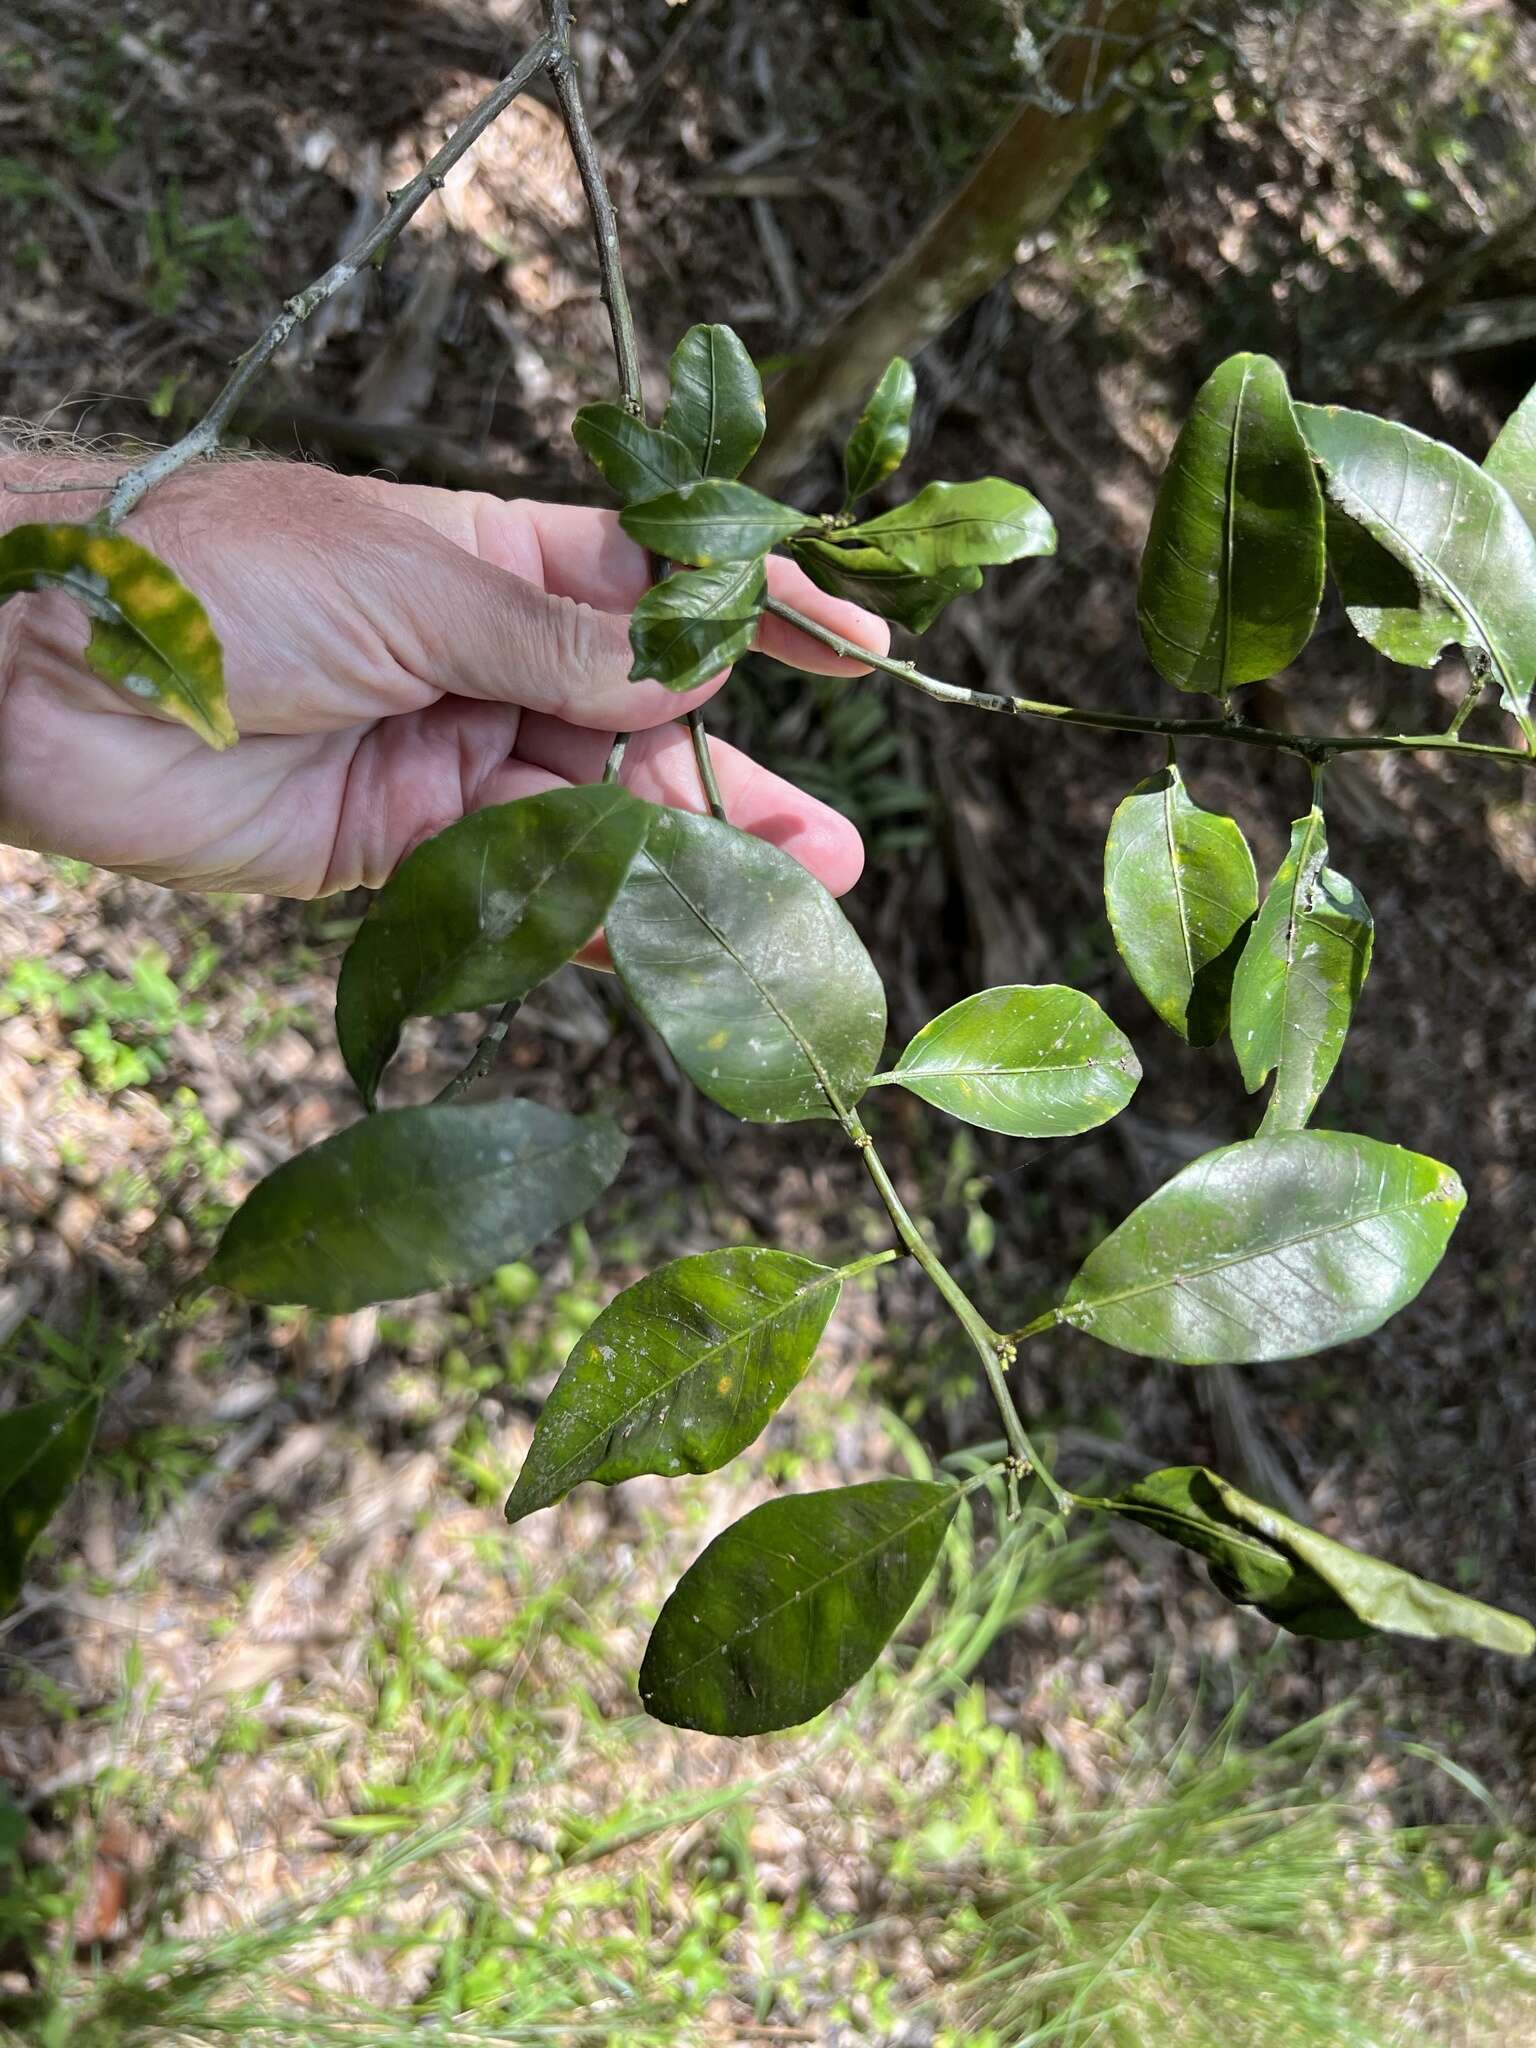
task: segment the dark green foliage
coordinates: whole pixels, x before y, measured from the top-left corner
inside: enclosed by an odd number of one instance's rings
[[[1220,365],[1203,387],[1179,437],[1159,492],[1143,561],[1138,606],[1144,644],[1159,673],[1180,689],[1226,696],[1235,685],[1266,679],[1294,660],[1315,627],[1323,587],[1324,545],[1322,500],[1282,371],[1268,356],[1236,355]]]
[[[775,1123],[833,1116],[856,1103],[874,1072],[887,1022],[883,985],[862,943],[828,892],[788,854],[714,819],[660,811],[607,925],[615,966],[630,994],[694,1084],[723,1107],[753,1122]]]
[[[652,810],[614,786],[557,789],[472,814],[415,849],[375,898],[342,964],[337,997],[337,1035],[349,1071],[370,1110],[406,1017],[438,1016],[524,998],[596,934],[646,835]]]
[[[638,1678],[642,1702],[660,1720],[710,1733],[741,1736],[769,1732],[802,1723],[834,1701],[870,1667],[917,1597],[933,1566],[961,1493],[954,1485],[892,1480],[767,1501],[716,1538],[686,1572],[662,1609]]]
[[[1031,1470],[1062,1516],[1089,1505],[1144,1523],[1205,1558],[1220,1589],[1298,1634],[1443,1634],[1523,1655],[1536,1639],[1526,1623],[1351,1551],[1250,1499],[1202,1467],[1170,1468],[1105,1501],[1068,1494],[1031,1443],[1008,1379],[1020,1343],[1063,1324],[1139,1357],[1195,1365],[1291,1360],[1370,1334],[1419,1293],[1442,1258],[1466,1197],[1451,1168],[1371,1137],[1305,1128],[1341,1055],[1371,954],[1371,914],[1328,856],[1321,771],[1352,736],[1281,734],[1222,717],[1172,721],[972,693],[869,651],[872,662],[940,698],[1028,716],[1265,744],[1308,761],[1314,798],[1263,901],[1240,825],[1193,802],[1173,758],[1123,799],[1107,829],[1103,895],[1119,956],[1157,1015],[1194,1046],[1230,1033],[1249,1090],[1273,1083],[1259,1136],[1215,1149],[1160,1186],[1087,1256],[1057,1305],[1011,1337],[985,1319],[909,1209],[856,1110],[873,1083],[890,1085],[1002,1138],[1067,1138],[1093,1131],[1128,1105],[1142,1076],[1136,1049],[1089,995],[1059,984],[989,988],[933,1017],[884,1073],[884,987],[859,935],[829,893],[790,854],[723,821],[641,803],[610,784],[537,796],[465,819],[416,851],[374,901],[342,966],[337,1022],[345,1059],[371,1109],[405,1018],[518,1002],[603,928],[622,986],[685,1076],[725,1111],[762,1125],[812,1119],[834,1124],[863,1159],[892,1225],[893,1247],[839,1268],[779,1246],[726,1247],[677,1260],[620,1292],[578,1341],[549,1397],[507,1508],[512,1521],[556,1504],[581,1482],[715,1471],[753,1442],[806,1374],[846,1277],[903,1254],[941,1296],[973,1346],[1009,1450],[983,1477],[1006,1502]],[[1481,470],[1443,445],[1367,415],[1293,404],[1277,364],[1239,355],[1214,370],[1178,440],[1152,521],[1139,589],[1142,632],[1157,668],[1181,690],[1227,694],[1286,666],[1314,629],[1326,552],[1357,630],[1403,663],[1424,665],[1457,640],[1526,728],[1536,652],[1536,421],[1528,399]],[[847,441],[843,507],[804,513],[736,481],[764,433],[762,384],[729,328],[698,326],[676,348],[663,426],[648,426],[637,401],[583,407],[574,436],[623,502],[623,530],[664,561],[632,618],[633,677],[691,691],[748,650],[771,600],[766,555],[780,544],[818,586],[918,632],[994,567],[1055,548],[1052,517],[1025,489],[999,478],[936,484],[860,523],[848,507],[894,474],[907,450],[915,384],[900,358],[886,370]],[[616,1123],[509,1098],[468,1107],[455,1100],[372,1115],[269,1174],[232,1219],[205,1277],[261,1302],[303,1303],[327,1313],[482,1278],[586,1211],[620,1171],[626,1143]],[[962,1495],[951,1483],[885,1480],[764,1503],[708,1545],[663,1606],[640,1673],[641,1698],[663,1720],[720,1734],[766,1734],[815,1716],[867,1670],[922,1592]],[[232,739],[213,635],[197,601],[134,544],[85,528],[28,527],[0,545],[0,594],[54,585],[74,592],[98,620],[92,658],[109,679],[151,695],[217,745]],[[95,1396],[0,1417],[0,1599],[13,1596],[29,1546],[86,1455]],[[1448,736],[1392,735],[1382,743],[1461,749],[1460,722]],[[444,1093],[453,1099],[490,1067],[478,1057]]]
[[[606,1117],[574,1117],[528,1102],[512,1100],[478,1106],[440,1106],[381,1111],[290,1160],[259,1184],[230,1222],[204,1277],[258,1302],[304,1303],[333,1314],[459,1282],[481,1280],[581,1214],[612,1181],[624,1158],[625,1141]]]

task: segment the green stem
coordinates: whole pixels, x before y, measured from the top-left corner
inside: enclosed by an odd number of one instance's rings
[[[617,732],[614,737],[605,765],[601,779],[604,784],[614,784],[618,782],[631,735],[626,732]]]
[[[707,731],[701,709],[695,708],[686,715],[702,789],[712,817],[721,822],[727,822],[727,814],[715,774]]]
[[[837,1269],[841,1280],[851,1279],[863,1273],[896,1261],[906,1255],[905,1247],[889,1247],[881,1251],[869,1254]]]
[[[859,1152],[902,1242],[965,1330],[979,1357],[1013,1457],[1038,1474],[1061,1512],[1070,1511],[1071,1499],[1036,1452],[1013,1401],[1007,1383],[1005,1360],[1011,1358],[1013,1345],[990,1326],[926,1240],[906,1208],[867,1130],[854,1112],[839,1111],[844,1130]]]
[[[470,1088],[489,1074],[506,1039],[512,1022],[521,1008],[521,1000],[515,1000],[504,1004],[479,1041],[469,1061],[439,1092],[433,1099],[434,1106],[452,1103],[461,1099]]]
[[[1453,739],[1457,737],[1483,695],[1488,679],[1487,673],[1474,670],[1470,682],[1457,707],[1446,733],[1447,738]]]
[[[1455,734],[1323,735],[1285,733],[1250,724],[1235,716],[1181,719],[1063,705],[965,688],[922,673],[911,663],[876,654],[772,597],[764,609],[836,652],[894,677],[938,701],[1008,715],[1044,719],[1058,724],[1124,732],[1159,734],[1171,739],[1203,737],[1286,752],[1316,763],[1347,752],[1442,751],[1536,768],[1536,751],[1461,741]]]
[[[1053,1307],[1020,1329],[1010,1333],[1010,1339],[1016,1346],[1025,1343],[1035,1336],[1059,1325],[1060,1309]]]

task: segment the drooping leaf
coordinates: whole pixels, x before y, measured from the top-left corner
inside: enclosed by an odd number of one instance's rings
[[[337,991],[337,1031],[346,1066],[370,1110],[406,1017],[444,1015],[522,999],[575,954],[598,931],[650,824],[651,808],[613,785],[551,790],[474,813],[419,846],[376,895],[343,961]]]
[[[1536,386],[1533,386],[1500,431],[1483,465],[1484,471],[1505,489],[1518,507],[1528,527],[1536,532]]]
[[[613,403],[596,403],[582,407],[575,416],[571,430],[579,446],[626,505],[673,489],[700,477],[700,469],[688,449],[670,433],[657,429]]]
[[[693,689],[730,665],[750,648],[766,594],[766,571],[761,557],[708,570],[679,570],[653,586],[638,603],[631,618],[630,637],[634,657],[630,680],[653,679],[678,692]]]
[[[658,810],[645,845],[607,919],[606,934],[617,971],[637,1005],[695,1085],[723,1107],[748,1120],[773,1123],[834,1115],[827,1091],[847,1110],[866,1088],[883,1043],[886,1015],[883,986],[865,948],[829,893],[787,853],[712,818]]]
[[[610,1485],[641,1473],[709,1472],[722,1466],[752,1442],[805,1373],[841,1291],[842,1273],[799,1256],[765,1248],[732,1248],[679,1259],[655,1271],[619,1295],[582,1337],[545,1403],[534,1439],[506,1509],[510,1522],[557,1502],[584,1479]]]
[[[1428,1582],[1322,1535],[1248,1496],[1204,1467],[1190,1466],[1154,1472],[1113,1498],[1092,1503],[1148,1527],[1208,1560],[1216,1588],[1237,1604],[1251,1604],[1270,1620],[1297,1635],[1334,1639],[1383,1631],[1425,1638],[1459,1638],[1496,1651],[1526,1656],[1536,1649],[1536,1631],[1529,1622]]]
[[[707,569],[757,556],[813,523],[795,508],[782,505],[742,483],[705,479],[626,507],[619,517],[624,530],[641,545],[672,561]]]
[[[285,1163],[259,1183],[229,1223],[204,1277],[250,1299],[270,1303],[303,1303],[333,1314],[447,1285],[479,1281],[583,1213],[611,1183],[624,1159],[625,1139],[606,1117],[574,1117],[522,1099],[483,1104],[388,1109],[357,1123]]]
[[[1095,1248],[1079,1270],[1058,1313],[1061,1320],[1133,1354],[1189,1364],[1242,1364],[1301,1357],[1370,1333],[1415,1297],[1439,1262],[1466,1199],[1453,1171],[1431,1159],[1352,1133],[1299,1130],[1225,1146],[1197,1160],[1170,1179]]]
[[[860,605],[914,633],[926,632],[951,599],[981,588],[982,570],[976,567],[951,569],[929,576],[910,573],[882,549],[866,545],[846,544],[836,538],[813,538],[792,541],[787,551],[821,589]]]
[[[1408,570],[1427,595],[1454,614],[1461,643],[1487,653],[1506,706],[1530,729],[1529,703],[1536,672],[1536,540],[1504,486],[1460,453],[1405,426],[1344,408],[1303,405],[1296,409],[1305,437],[1323,468],[1330,499]]]
[[[797,1725],[823,1710],[868,1670],[908,1612],[931,1571],[962,1491],[954,1485],[888,1480],[767,1501],[715,1538],[684,1575],[661,1611],[643,1660],[638,1691],[649,1713],[668,1724],[724,1735],[754,1735]]]
[[[1004,986],[971,995],[932,1020],[908,1044],[890,1078],[925,1100],[972,1125],[1018,1137],[1043,1138],[1078,1134],[1108,1121],[1129,1103],[1141,1076],[1141,1066],[1128,1039],[1089,996],[1067,986]]]
[[[101,1406],[97,1393],[81,1391],[39,1401],[0,1413],[0,1612],[9,1607],[20,1593],[26,1561],[39,1536],[72,1489],[89,1454]]]
[[[755,453],[763,437],[766,417],[761,381],[747,348],[729,326],[699,325],[689,329],[675,349],[670,364],[671,396],[663,416],[662,427],[683,444],[704,477],[734,479]]]
[[[1323,506],[1306,443],[1298,428],[1283,370],[1267,355],[1238,354],[1219,365],[1198,393],[1160,485],[1142,563],[1137,606],[1143,641],[1158,673],[1181,690],[1225,696],[1235,685],[1262,680],[1284,668],[1305,645],[1316,623],[1324,577]]]
[[[1416,667],[1432,667],[1446,646],[1456,641],[1461,629],[1457,613],[1415,577],[1365,529],[1329,503],[1326,524],[1329,565],[1350,622],[1361,637],[1393,661]]]
[[[1118,950],[1135,983],[1160,1017],[1191,1044],[1212,1044],[1226,1028],[1232,974],[1244,935],[1257,907],[1257,880],[1251,852],[1239,827],[1230,817],[1205,810],[1192,801],[1177,767],[1172,765],[1139,784],[1116,808],[1105,846],[1104,889],[1107,913]]]
[[[911,417],[916,395],[916,380],[910,365],[904,358],[896,357],[887,366],[851,433],[844,456],[846,490],[844,509],[873,489],[900,466],[908,449]]]
[[[1304,1128],[1338,1060],[1370,962],[1373,942],[1372,916],[1355,886],[1329,866],[1323,814],[1316,808],[1293,825],[1290,849],[1268,891],[1237,966],[1232,987],[1231,1025],[1234,1048],[1248,1092],[1258,1091],[1273,1072],[1274,1085],[1260,1131]]]
[[[184,724],[217,751],[232,745],[239,737],[228,706],[220,644],[203,605],[157,556],[123,536],[79,524],[21,524],[0,537],[0,603],[21,591],[59,589],[78,599],[94,621],[84,657],[94,673],[133,697],[150,702]]]
[[[934,482],[905,504],[839,531],[841,541],[876,546],[904,570],[922,577],[959,569],[1006,563],[1028,556],[1050,555],[1056,548],[1056,530],[1049,512],[1028,490],[999,478],[984,478],[965,484]]]

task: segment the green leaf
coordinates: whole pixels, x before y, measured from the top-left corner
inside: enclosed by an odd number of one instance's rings
[[[619,788],[601,785],[553,790],[476,812],[417,847],[375,897],[342,963],[337,995],[337,1031],[346,1066],[370,1110],[406,1017],[443,1015],[522,999],[577,952],[598,931],[650,824],[651,809]]]
[[[654,585],[638,603],[631,618],[630,639],[634,657],[629,680],[653,679],[678,692],[693,689],[733,663],[751,647],[766,594],[766,570],[761,556],[710,570],[680,570]]]
[[[1439,1262],[1466,1199],[1457,1175],[1436,1161],[1359,1135],[1302,1130],[1252,1139],[1215,1150],[1177,1173],[1097,1246],[1082,1265],[1059,1311],[1059,1319],[1133,1354],[1189,1364],[1242,1364],[1303,1357],[1372,1332],[1416,1296]]]
[[[1519,406],[1504,424],[1483,464],[1484,471],[1505,489],[1516,504],[1528,526],[1536,532],[1536,386],[1533,386]]]
[[[673,561],[705,568],[756,557],[812,523],[805,515],[737,482],[705,480],[686,485],[623,510],[619,516],[623,530],[644,547]]]
[[[981,568],[971,567],[947,570],[932,576],[912,574],[881,548],[844,544],[836,538],[792,540],[787,551],[819,588],[855,603],[915,633],[926,632],[950,600],[981,588],[983,578]]]
[[[764,1248],[734,1248],[678,1259],[619,1294],[580,1340],[545,1403],[534,1439],[506,1509],[510,1522],[557,1502],[584,1479],[610,1485],[642,1473],[708,1472],[719,1468],[750,1444],[804,1375],[840,1294],[843,1273],[795,1255]]]
[[[1483,649],[1501,686],[1504,703],[1530,732],[1529,703],[1536,672],[1536,540],[1504,487],[1458,452],[1403,425],[1344,408],[1301,405],[1296,410],[1307,440],[1323,469],[1332,502],[1401,563],[1430,598],[1453,614],[1462,645]]]
[[[699,325],[690,329],[675,348],[670,365],[671,394],[661,425],[684,446],[705,478],[736,478],[761,444],[766,418],[761,380],[748,351],[732,329],[723,325]]]
[[[203,1278],[259,1302],[307,1304],[333,1314],[447,1285],[479,1281],[584,1212],[614,1179],[625,1155],[625,1139],[606,1117],[573,1117],[524,1100],[386,1110],[353,1125],[281,1166],[259,1183],[229,1223]]]
[[[974,994],[927,1023],[909,1043],[890,1077],[914,1094],[970,1124],[1016,1137],[1043,1138],[1077,1134],[1106,1122],[1127,1106],[1142,1071],[1130,1042],[1089,996],[1067,986],[1004,986]]]
[[[1178,768],[1172,765],[1139,784],[1116,809],[1105,846],[1104,889],[1107,913],[1118,950],[1135,983],[1159,1016],[1184,1038],[1197,1045],[1213,1043],[1225,1029],[1233,968],[1258,901],[1254,861],[1242,832],[1230,817],[1204,810],[1190,799]]]
[[[1251,1604],[1273,1622],[1297,1635],[1334,1639],[1383,1631],[1423,1638],[1456,1637],[1495,1651],[1528,1656],[1536,1647],[1536,1631],[1529,1622],[1433,1584],[1341,1544],[1252,1499],[1204,1467],[1192,1466],[1157,1471],[1113,1498],[1091,1503],[1144,1525],[1208,1560],[1217,1589],[1238,1604]]]
[[[101,1406],[97,1393],[80,1391],[11,1409],[0,1416],[0,1612],[9,1607],[20,1593],[26,1561],[35,1543],[76,1482],[88,1456]]]
[[[928,485],[912,500],[874,518],[840,530],[841,541],[876,546],[904,570],[922,577],[959,569],[1007,563],[1023,557],[1053,554],[1056,546],[1055,524],[1044,506],[1026,489],[996,477],[960,484],[939,482]]]
[[[1416,581],[1406,566],[1330,502],[1325,516],[1329,565],[1350,622],[1360,636],[1394,662],[1417,667],[1432,667],[1446,646],[1457,640],[1461,625],[1456,612]]]
[[[571,430],[579,446],[626,505],[676,488],[699,477],[700,469],[688,449],[671,434],[651,426],[611,402],[586,405],[576,413]]]
[[[1181,690],[1225,696],[1233,686],[1269,678],[1293,660],[1313,632],[1324,586],[1324,535],[1322,497],[1280,366],[1266,355],[1238,354],[1224,361],[1204,384],[1183,427],[1159,489],[1142,563],[1137,609],[1144,645],[1161,676]]]
[[[887,1480],[765,1502],[714,1539],[684,1575],[661,1611],[643,1661],[638,1687],[645,1708],[660,1721],[722,1735],[757,1735],[796,1725],[822,1711],[868,1670],[908,1612],[932,1570],[962,1492],[954,1485]]]
[[[787,853],[724,823],[668,809],[657,811],[647,841],[607,919],[606,934],[617,971],[635,1002],[696,1086],[727,1110],[751,1121],[774,1123],[835,1115],[830,1098],[849,1109],[867,1086],[883,1043],[886,1017],[884,989],[863,945],[829,893]]]
[[[158,558],[128,538],[79,524],[21,524],[0,537],[0,602],[23,591],[59,589],[78,599],[94,621],[84,658],[96,674],[134,698],[152,703],[184,724],[216,751],[234,744],[238,734],[228,706],[220,644],[202,604]]]
[[[900,466],[908,449],[911,417],[916,395],[916,380],[909,362],[898,356],[890,362],[855,425],[845,449],[844,462],[846,486],[844,509],[873,489]]]
[[[1316,808],[1293,825],[1289,852],[1270,887],[1237,966],[1232,988],[1232,1037],[1243,1079],[1252,1094],[1274,1073],[1275,1083],[1260,1131],[1304,1128],[1339,1058],[1370,963],[1373,940],[1372,916],[1355,886],[1328,866],[1323,814]]]

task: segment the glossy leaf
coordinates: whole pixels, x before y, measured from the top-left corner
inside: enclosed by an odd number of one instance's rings
[[[675,349],[670,364],[671,393],[661,426],[683,444],[704,477],[735,479],[762,443],[766,417],[761,381],[747,349],[730,327],[722,325],[699,325],[689,329]]]
[[[99,1397],[93,1392],[74,1392],[11,1409],[0,1415],[0,1612],[11,1605],[20,1593],[27,1558],[37,1540],[78,1479],[93,1441],[100,1406]]]
[[[1105,847],[1104,888],[1106,908],[1117,948],[1135,983],[1160,1017],[1191,1044],[1212,1044],[1226,1027],[1233,968],[1258,901],[1254,860],[1239,826],[1229,817],[1202,809],[1191,800],[1177,766],[1171,766],[1137,785],[1115,810]]]
[[[904,505],[839,531],[841,542],[875,546],[908,573],[929,577],[956,570],[1011,562],[1021,557],[1053,554],[1057,543],[1054,522],[1045,507],[1026,489],[996,477],[965,483],[932,483]]]
[[[1536,386],[1533,386],[1519,406],[1504,424],[1483,464],[1484,471],[1505,489],[1516,504],[1528,526],[1536,532]]]
[[[1207,1154],[1176,1174],[1094,1249],[1076,1275],[1059,1312],[1060,1319],[1130,1353],[1189,1364],[1240,1364],[1301,1357],[1372,1332],[1416,1296],[1439,1262],[1466,1200],[1458,1176],[1436,1161],[1369,1138],[1341,1132],[1299,1131],[1236,1143]]]
[[[711,818],[657,810],[645,845],[607,919],[606,934],[618,973],[635,1002],[696,1086],[727,1110],[752,1121],[773,1123],[833,1115],[827,1090],[847,1109],[866,1088],[883,1043],[886,1015],[883,986],[864,946],[827,891],[787,853]]]
[[[1005,986],[971,995],[926,1024],[907,1046],[890,1078],[923,1099],[970,1124],[1017,1137],[1044,1138],[1077,1134],[1106,1122],[1126,1107],[1139,1081],[1142,1069],[1130,1042],[1090,997],[1068,986]]]
[[[584,1212],[614,1179],[624,1158],[625,1138],[606,1117],[574,1117],[521,1099],[489,1103],[381,1111],[290,1160],[261,1181],[229,1223],[203,1278],[259,1302],[306,1304],[334,1314],[448,1285],[481,1280]]]
[[[628,507],[619,515],[624,531],[646,548],[673,561],[706,569],[759,556],[813,522],[793,507],[784,506],[739,482],[702,480]]]
[[[1496,1651],[1526,1656],[1536,1649],[1536,1630],[1525,1620],[1423,1580],[1318,1533],[1248,1496],[1204,1467],[1190,1466],[1155,1472],[1113,1498],[1093,1503],[1148,1527],[1208,1560],[1218,1591],[1239,1604],[1251,1604],[1273,1622],[1297,1635],[1335,1639],[1383,1631],[1424,1638],[1459,1638]]]
[[[907,452],[916,388],[915,375],[906,359],[897,356],[890,362],[855,425],[844,452],[845,508],[872,490],[899,467]]]
[[[1328,851],[1323,816],[1316,808],[1293,825],[1290,849],[1270,887],[1237,966],[1232,989],[1232,1037],[1241,1072],[1250,1094],[1276,1077],[1260,1131],[1304,1129],[1339,1058],[1371,959],[1374,929],[1369,909],[1353,884],[1326,864]]]
[[[610,1485],[642,1473],[701,1473],[718,1469],[751,1443],[806,1372],[841,1290],[842,1272],[792,1254],[764,1248],[733,1248],[680,1259],[660,1268],[617,1296],[578,1343],[544,1405],[533,1442],[505,1511],[512,1522],[558,1501],[584,1479]]]
[[[1313,632],[1324,586],[1323,505],[1306,442],[1298,428],[1283,372],[1267,355],[1238,354],[1225,360],[1202,386],[1177,441],[1157,497],[1141,568],[1137,607],[1143,642],[1160,675],[1181,690],[1225,696],[1232,687],[1273,676],[1295,658]]]
[[[578,445],[626,505],[673,489],[698,478],[701,472],[690,451],[672,435],[651,426],[613,403],[595,403],[579,409],[571,429]]]
[[[1458,639],[1487,653],[1507,707],[1526,722],[1536,664],[1536,540],[1504,487],[1460,453],[1401,424],[1338,407],[1299,406],[1296,410],[1309,444],[1324,470],[1330,499],[1408,570],[1425,593],[1454,617]]]
[[[647,1648],[639,1679],[640,1699],[653,1716],[669,1724],[724,1735],[762,1734],[802,1723],[829,1705],[869,1669],[916,1599],[931,1571],[962,1491],[953,1485],[890,1480],[767,1501],[718,1536],[687,1571],[663,1607]]]
[[[927,630],[954,597],[979,590],[983,579],[980,567],[955,568],[930,576],[912,574],[881,548],[845,544],[834,538],[804,538],[790,542],[788,552],[822,590],[855,603],[917,634]]]
[[[1330,503],[1326,519],[1329,565],[1348,617],[1358,634],[1390,659],[1413,667],[1432,667],[1446,646],[1456,641],[1461,628],[1456,612],[1416,581],[1408,569],[1365,530]]]
[[[342,964],[337,996],[337,1030],[347,1068],[370,1109],[406,1017],[443,1015],[522,999],[577,952],[598,930],[650,826],[651,808],[612,785],[551,790],[474,813],[417,847],[374,899]]]
[[[126,537],[79,524],[21,524],[0,537],[0,601],[24,591],[58,589],[76,598],[94,621],[84,657],[94,673],[136,699],[153,702],[217,751],[232,745],[239,736],[228,706],[220,644],[203,605],[158,557]]]
[[[751,647],[766,594],[766,574],[762,557],[709,570],[679,570],[653,586],[638,603],[631,618],[630,637],[634,657],[630,680],[653,679],[678,692],[693,689],[725,669]]]

